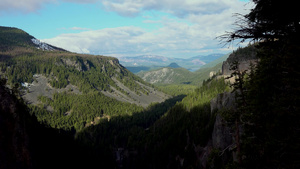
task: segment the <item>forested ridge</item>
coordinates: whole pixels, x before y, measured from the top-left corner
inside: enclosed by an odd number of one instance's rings
[[[114,77],[130,88],[136,90],[136,92],[146,92],[136,83],[130,82],[135,80],[144,83],[143,81],[135,76],[127,70],[120,66],[117,59],[109,57],[101,56],[83,55],[65,52],[53,52],[51,51],[47,52],[38,50],[36,49],[18,47],[8,52],[1,52],[1,56],[10,56],[1,62],[1,71],[6,73],[4,75],[8,79],[8,83],[12,85],[16,83],[26,82],[31,83],[34,79],[33,74],[41,74],[49,77],[51,86],[57,88],[63,88],[70,84],[78,86],[82,92],[87,93],[94,90],[110,90],[109,85],[118,88],[110,77]]]
[[[130,94],[121,87],[118,83],[123,85],[137,95],[147,95],[155,89],[150,85],[139,78],[120,65],[117,59],[112,57],[90,55],[78,54],[56,49],[49,51],[40,49],[30,40],[34,37],[19,29],[14,28],[0,27],[1,46],[6,49],[0,50],[0,73],[1,77],[6,79],[6,84],[12,87],[18,88],[22,97],[28,93],[33,92],[29,87],[41,76],[47,79],[44,89],[40,89],[41,93],[39,93],[38,100],[34,105],[29,105],[32,112],[37,116],[38,120],[58,129],[73,130],[77,131],[82,129],[87,126],[97,123],[102,118],[109,118],[113,116],[125,115],[130,115],[135,112],[139,112],[143,110],[141,106],[134,104],[125,102],[121,102],[106,96],[101,92],[107,92],[112,93],[117,91],[130,98]],[[43,90],[49,91],[50,90],[56,91],[57,89],[65,89],[64,92],[55,92],[51,95],[44,95]],[[70,85],[78,89],[80,93],[75,93],[72,88],[67,91],[65,88]],[[150,92],[149,87],[152,88]]]
[[[52,88],[64,88],[70,84],[77,86],[79,90],[83,94],[75,94],[70,91],[60,93],[56,93],[50,98],[41,95],[39,98],[40,103],[38,107],[32,106],[32,110],[37,116],[39,120],[46,121],[53,127],[66,129],[70,130],[71,128],[82,129],[86,123],[90,123],[97,117],[127,114],[142,110],[142,108],[134,104],[120,102],[103,95],[100,91],[105,91],[112,92],[111,86],[127,95],[127,92],[123,91],[112,79],[112,77],[116,79],[132,90],[133,92],[147,94],[149,91],[138,84],[135,81],[145,84],[141,79],[135,76],[119,65],[117,59],[102,56],[80,55],[62,52],[47,52],[34,49],[17,48],[13,50],[9,57],[0,62],[0,67],[2,71],[2,76],[7,78],[7,83],[12,86],[19,84],[21,90],[26,94],[29,90],[21,86],[21,83],[32,83],[35,79],[34,75],[42,75],[48,78],[48,82]],[[47,106],[51,106],[55,112],[50,112],[43,109]],[[29,52],[21,52],[14,55],[17,50],[23,51],[25,50]],[[65,114],[69,112],[69,117]]]

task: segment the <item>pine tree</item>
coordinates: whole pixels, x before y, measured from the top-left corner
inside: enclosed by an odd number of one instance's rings
[[[241,40],[242,43],[246,40],[261,41],[273,41],[287,39],[298,39],[300,36],[300,16],[298,13],[297,1],[290,0],[283,2],[280,0],[253,0],[255,7],[251,10],[249,14],[243,15],[237,14],[237,20],[235,24],[236,30],[227,33],[219,37],[223,42],[230,43],[236,40]]]
[[[299,116],[299,85],[300,74],[297,68],[300,65],[298,56],[300,52],[300,16],[298,12],[296,1],[290,1],[284,2],[277,0],[254,0],[255,6],[248,15],[238,15],[238,19],[236,23],[237,29],[220,37],[225,42],[230,43],[238,39],[242,42],[246,40],[259,41],[257,56],[260,60],[254,74],[249,75],[250,79],[247,86],[246,100],[247,102],[245,111],[243,117],[247,118],[247,122],[245,126],[245,138],[243,141],[243,153],[245,157],[244,164],[244,168],[299,168],[300,147],[299,142],[300,135]]]

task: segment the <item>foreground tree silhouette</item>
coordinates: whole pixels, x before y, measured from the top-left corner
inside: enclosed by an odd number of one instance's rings
[[[299,37],[300,21],[300,17],[297,2],[292,0],[283,1],[277,0],[253,0],[256,6],[251,10],[249,14],[243,15],[236,13],[237,19],[235,24],[237,28],[233,31],[225,34],[219,37],[223,41],[227,43],[231,43],[235,40],[240,40],[242,43],[246,40],[263,41],[272,41],[280,39],[291,39]]]
[[[247,103],[244,110],[242,121],[247,122],[244,126],[244,136],[242,139],[241,153],[243,160],[239,166],[242,168],[300,168],[300,140],[300,127],[299,123],[300,117],[300,111],[299,107],[300,99],[300,74],[299,69],[300,37],[299,33],[300,27],[300,16],[297,11],[297,2],[289,0],[285,1],[273,0],[253,0],[255,7],[251,10],[249,14],[243,15],[237,14],[236,29],[219,37],[224,43],[232,43],[236,40],[243,42],[247,40],[258,42],[256,46],[259,49],[257,55],[260,60],[245,89],[247,93],[245,97]]]

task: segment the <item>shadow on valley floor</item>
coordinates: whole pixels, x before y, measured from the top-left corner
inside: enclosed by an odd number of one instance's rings
[[[210,100],[220,93],[224,92],[228,87],[224,79],[220,79],[211,81],[187,96],[181,95],[165,101],[165,102],[151,106],[143,112],[133,113],[132,115],[118,116],[107,118],[101,118],[97,125],[90,126],[85,128],[76,134],[75,138],[80,144],[85,145],[87,149],[91,150],[90,153],[94,153],[93,157],[98,156],[99,161],[108,168],[121,168],[125,169],[142,168],[146,169],[173,168],[201,168],[198,158],[201,154],[203,149],[206,145],[211,135],[215,119],[215,114],[211,113],[210,104]]]
[[[130,116],[120,116],[109,119],[104,119],[97,125],[91,126],[76,134],[76,140],[88,150],[92,157],[97,157],[103,166],[110,168],[121,168],[125,169],[142,168],[148,169],[157,168],[178,168],[199,167],[197,158],[202,152],[201,147],[205,147],[210,136],[214,125],[215,117],[211,112],[209,103],[192,107],[189,111],[182,103],[176,104],[176,102],[182,100],[184,95],[169,100],[164,103],[153,106],[148,110],[142,113],[137,113]],[[183,163],[179,161],[185,159]],[[199,150],[195,151],[196,146]]]
[[[138,155],[138,152],[144,152],[138,149],[145,149],[146,143],[149,136],[148,132],[158,119],[159,119],[170,109],[178,102],[182,100],[186,95],[180,95],[169,99],[162,103],[154,104],[150,106],[142,112],[137,113],[133,113],[133,115],[128,115],[111,117],[110,119],[106,118],[101,119],[97,125],[93,125],[86,128],[81,131],[74,136],[77,142],[84,145],[89,151],[93,156],[97,156],[102,165],[111,168],[122,168],[122,162],[124,157],[129,155],[135,157]]]
[[[171,107],[184,98],[184,95],[172,98],[163,103],[153,105],[148,109],[141,113],[136,113],[131,116],[123,116],[113,117],[109,120],[102,120],[98,125],[87,127],[81,132],[77,133],[75,141],[73,131],[66,131],[51,128],[44,124],[40,124],[34,115],[30,115],[28,107],[20,100],[15,96],[11,90],[5,87],[5,81],[1,80],[0,91],[0,133],[1,137],[0,142],[0,169],[5,168],[17,169],[56,168],[88,168],[92,167],[109,168],[119,168],[118,161],[122,159],[122,155],[117,150],[121,151],[120,147],[129,147],[132,143],[132,137],[142,137],[144,132]]]

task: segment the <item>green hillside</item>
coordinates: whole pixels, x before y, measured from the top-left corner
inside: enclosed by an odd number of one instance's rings
[[[223,61],[227,59],[229,55],[224,55],[224,56],[204,66],[198,70],[194,72],[191,72],[184,68],[176,68],[166,67],[154,70],[146,71],[142,71],[136,74],[140,77],[145,81],[149,83],[153,84],[157,86],[180,85],[189,85],[198,86],[202,85],[203,80],[205,80],[209,78],[213,75],[214,75],[218,74],[221,70]]]
[[[1,32],[0,36],[3,40],[8,42],[4,44],[7,48],[0,51],[0,76],[7,79],[7,84],[12,87],[16,86],[21,92],[20,94],[26,102],[30,103],[31,110],[35,113],[39,120],[47,123],[51,126],[57,128],[63,128],[69,130],[73,128],[80,130],[84,127],[97,122],[102,118],[108,118],[115,116],[127,114],[127,115],[144,110],[141,106],[145,107],[154,102],[161,102],[169,97],[158,91],[150,85],[138,77],[133,74],[121,65],[116,58],[103,56],[85,55],[67,52],[58,48],[51,48],[51,50],[45,50],[34,44],[31,39],[34,38],[21,30],[14,28],[9,28],[1,27]]]
[[[193,73],[184,68],[178,68],[164,67],[166,68],[162,68],[155,70],[146,72],[142,71],[137,74],[140,77],[144,80],[152,84],[158,84],[156,85],[163,84],[174,84],[191,83],[190,79],[192,78],[193,74]]]
[[[147,71],[142,71],[136,74],[140,77],[145,81],[154,85],[164,92],[170,95],[177,96],[175,95],[187,94],[191,93],[198,87],[202,85],[205,80],[209,79],[213,76],[219,75],[222,70],[222,63],[228,58],[229,54],[212,61],[198,70],[194,72],[189,71],[184,68],[176,68],[166,67],[158,69]]]
[[[4,27],[0,26],[0,46],[1,50],[3,50],[18,46],[27,47],[32,46],[32,42],[31,39],[33,38],[35,38],[22,30],[16,28]]]

